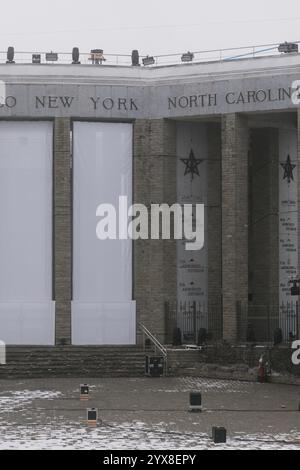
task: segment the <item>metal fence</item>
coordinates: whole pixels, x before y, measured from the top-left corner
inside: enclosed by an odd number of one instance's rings
[[[198,301],[199,302],[189,302],[165,303],[165,320],[166,342],[170,344],[178,341],[178,335],[180,335],[180,342],[183,344],[202,344],[203,342],[216,341],[222,338],[222,306],[221,301],[212,304]]]
[[[259,305],[248,303],[237,302],[237,341],[242,342],[273,343],[287,343],[300,338],[300,318],[299,303],[295,301],[279,305]],[[212,303],[199,302],[179,302],[175,303],[165,302],[165,320],[166,344],[201,344],[210,342],[214,343],[222,339],[223,335],[223,324],[222,303],[221,298]]]
[[[289,302],[278,305],[261,305],[245,304],[239,303],[237,307],[238,311],[238,336],[240,341],[263,342],[272,342],[276,341],[276,337],[281,337],[283,342],[288,342],[300,338],[300,327],[299,302]]]

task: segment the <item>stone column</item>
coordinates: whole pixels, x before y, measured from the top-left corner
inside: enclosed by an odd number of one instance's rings
[[[298,174],[298,274],[300,277],[300,183],[299,185],[300,179],[300,110],[298,107],[297,113],[297,117],[298,137],[298,166],[297,170]],[[299,333],[300,335],[300,330]]]
[[[150,209],[150,204],[172,204],[176,202],[176,122],[160,119],[158,120],[136,120],[134,128],[134,203],[140,203],[145,205]],[[173,304],[176,300],[176,241],[152,240],[139,240],[134,243],[134,298],[137,303],[137,321],[143,324],[164,343],[165,337],[165,302],[170,300]],[[138,342],[141,342],[141,336],[138,332]]]
[[[223,339],[234,343],[238,338],[238,328],[239,302],[243,309],[247,308],[248,298],[248,146],[249,132],[245,118],[237,114],[229,114],[222,117],[222,282],[223,304]]]
[[[72,285],[72,209],[71,198],[72,194],[71,179],[71,144],[70,137],[71,123],[69,118],[56,118],[54,126],[54,212],[53,216],[54,230],[54,298],[56,302],[56,345],[64,343],[71,344],[71,307]]]
[[[208,300],[209,322],[208,328],[210,333],[212,333],[214,340],[220,339],[222,331],[222,301],[221,297],[222,285],[222,233],[221,170],[221,128],[220,123],[211,123],[207,125],[208,127],[208,165],[207,176],[208,180],[207,209],[207,214],[208,240],[206,241],[208,246]]]

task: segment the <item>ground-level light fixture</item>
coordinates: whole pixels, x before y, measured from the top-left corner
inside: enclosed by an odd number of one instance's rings
[[[153,356],[147,355],[145,358],[145,372],[146,376],[153,377],[159,377],[163,376],[164,372],[164,357],[162,356]]]
[[[94,408],[87,410],[87,422],[88,426],[96,427],[98,422],[98,410]]]
[[[132,53],[132,66],[140,66],[139,53],[139,51],[137,50],[133,50]]]
[[[80,400],[83,401],[88,401],[89,399],[89,386],[86,384],[84,384],[80,386]]]
[[[74,47],[72,51],[72,64],[80,64],[79,57],[80,59],[80,54],[79,49],[78,47]]]
[[[299,44],[295,43],[286,42],[281,44],[280,44],[278,48],[278,51],[282,53],[298,53],[299,50],[298,45]]]
[[[215,444],[223,444],[227,442],[227,432],[225,428],[223,427],[213,427],[212,430],[212,440],[213,440]]]
[[[41,64],[41,54],[33,54],[32,57],[32,64]]]
[[[143,65],[146,66],[154,65],[155,64],[155,60],[153,56],[145,56],[147,57],[143,58]]]
[[[276,328],[274,332],[274,346],[275,346],[279,345],[283,343],[283,334],[282,329],[278,328]]]
[[[184,62],[189,62],[193,61],[194,57],[194,54],[189,51],[185,53],[184,53],[181,58],[181,61]]]
[[[5,63],[9,64],[13,64],[15,63],[14,58],[14,47],[8,47],[7,54],[7,62]]]
[[[189,402],[190,400],[189,407],[189,411],[192,412],[201,412],[202,410],[202,394],[199,392],[191,392],[190,395]]]

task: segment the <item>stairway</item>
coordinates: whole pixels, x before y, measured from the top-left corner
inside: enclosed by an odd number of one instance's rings
[[[17,347],[11,346],[7,348],[6,365],[0,365],[0,379],[27,378],[76,377],[139,377],[144,375],[145,367],[145,353],[140,347],[79,347],[71,346],[49,347]]]

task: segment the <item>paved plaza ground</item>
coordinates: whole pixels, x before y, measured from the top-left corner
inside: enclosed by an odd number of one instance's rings
[[[194,378],[85,379],[73,379],[0,381],[0,449],[123,449],[144,449],[148,450],[165,449],[171,450],[192,449],[300,449],[300,413],[298,409],[300,398],[300,387],[283,385],[263,384]],[[189,392],[196,390],[201,391],[203,395],[203,410],[201,414],[188,412]],[[228,433],[228,441],[226,445],[215,446],[210,439],[212,426],[225,426]],[[99,408],[99,424],[97,428],[90,428],[85,424],[87,407]],[[91,385],[90,401],[86,403],[79,400],[79,386],[82,382]]]

